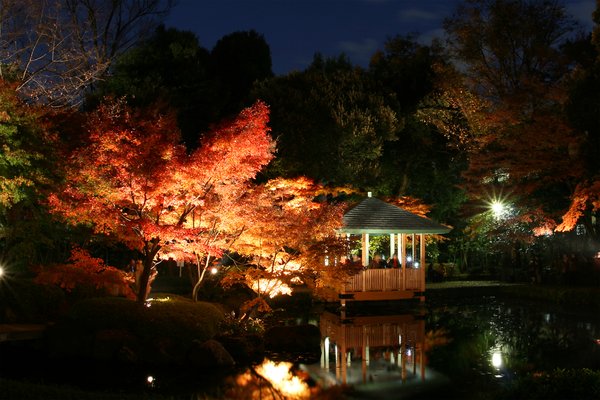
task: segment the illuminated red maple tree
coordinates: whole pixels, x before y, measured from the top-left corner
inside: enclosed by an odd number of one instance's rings
[[[345,205],[327,198],[337,195],[339,191],[349,192],[348,188],[327,188],[304,177],[292,179],[277,178],[256,186],[249,190],[242,200],[245,212],[242,216],[246,223],[246,228],[237,239],[232,249],[243,256],[247,263],[229,269],[222,283],[226,286],[241,282],[252,288],[258,297],[244,306],[246,312],[255,307],[258,311],[268,310],[268,306],[263,299],[281,294],[291,294],[293,284],[304,284],[313,289],[317,289],[321,281],[335,276],[339,282],[353,273],[339,263],[334,262],[347,252],[344,238],[336,235],[336,230],[341,227]]]
[[[255,176],[273,157],[274,143],[268,132],[268,108],[262,101],[242,111],[236,119],[222,125],[204,137],[198,149],[189,154],[179,143],[179,134],[174,117],[146,110],[145,114],[131,111],[122,101],[112,101],[102,106],[88,118],[89,142],[72,154],[68,160],[66,187],[49,198],[52,209],[72,223],[90,225],[96,233],[109,235],[142,254],[143,269],[138,284],[137,301],[145,301],[149,279],[157,263],[167,255],[200,261],[220,256],[227,243],[239,235],[244,228],[239,219],[227,218],[239,210],[238,201],[246,192]]]

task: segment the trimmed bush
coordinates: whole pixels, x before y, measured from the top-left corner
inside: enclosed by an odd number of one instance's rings
[[[28,279],[2,279],[0,282],[0,323],[41,323],[58,318],[66,307],[66,300],[63,292],[60,288],[45,285],[37,284]]]
[[[52,347],[55,351],[61,348],[61,342],[80,343],[91,343],[91,348],[78,348],[79,356],[118,361],[124,351],[136,351],[128,359],[146,363],[181,364],[185,359],[186,355],[194,341],[203,342],[214,337],[218,333],[220,324],[224,318],[223,312],[213,304],[180,299],[152,302],[150,307],[124,298],[114,298],[106,297],[84,300],[73,305],[67,320],[53,328],[52,331],[62,331],[61,326],[77,327],[77,329],[67,329],[75,336],[70,338],[63,335],[49,335],[53,342]]]

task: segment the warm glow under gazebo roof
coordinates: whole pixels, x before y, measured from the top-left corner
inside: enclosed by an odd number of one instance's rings
[[[343,219],[344,225],[340,230],[342,233],[353,234],[390,234],[394,233],[415,234],[444,234],[450,231],[449,227],[439,224],[427,218],[416,215],[401,208],[372,197],[368,197],[344,215]]]

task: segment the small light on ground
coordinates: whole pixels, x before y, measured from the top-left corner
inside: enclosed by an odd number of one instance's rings
[[[492,358],[491,360],[492,366],[496,368],[500,368],[502,365],[502,356],[500,352],[495,352],[492,354]]]
[[[150,387],[154,388],[156,379],[151,375],[149,375],[148,377],[147,375],[146,381],[149,387]]]

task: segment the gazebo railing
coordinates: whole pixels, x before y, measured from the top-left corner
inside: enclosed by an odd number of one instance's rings
[[[404,277],[403,269],[368,269],[360,272],[349,280],[345,286],[345,292],[383,291],[391,291],[410,290],[419,291],[423,286],[421,280],[422,275],[420,269],[406,268]]]

